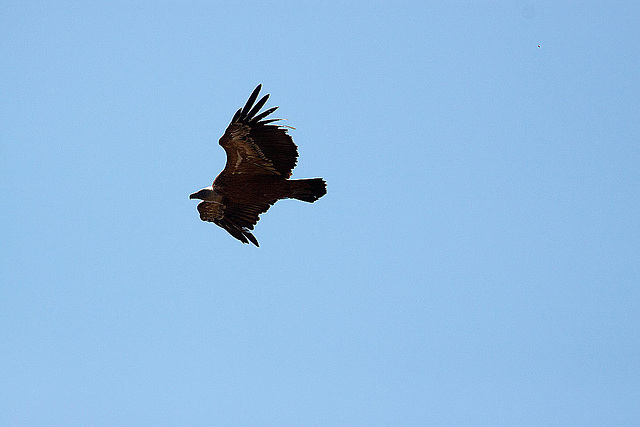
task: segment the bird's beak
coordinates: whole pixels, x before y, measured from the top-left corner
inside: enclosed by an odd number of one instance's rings
[[[194,197],[196,193],[192,193],[191,195],[190,193],[189,199],[193,199],[196,197]]]

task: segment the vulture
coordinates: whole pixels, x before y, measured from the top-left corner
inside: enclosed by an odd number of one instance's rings
[[[276,124],[280,119],[266,119],[279,107],[273,107],[260,112],[269,97],[268,93],[256,102],[262,86],[260,83],[251,94],[245,105],[235,113],[223,136],[219,139],[219,143],[226,152],[226,165],[210,186],[191,194],[188,198],[202,200],[197,206],[201,221],[212,222],[227,231],[233,237],[246,244],[250,242],[259,247],[258,241],[251,232],[262,214],[280,199],[290,198],[312,203],[326,194],[326,183],[322,178],[300,179],[289,179],[297,162],[298,154],[297,148],[287,131],[287,127]]]

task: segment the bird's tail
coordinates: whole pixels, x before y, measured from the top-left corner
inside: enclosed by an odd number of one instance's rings
[[[321,197],[326,194],[326,182],[321,178],[315,178],[311,179],[288,180],[291,192],[289,197],[312,203]]]

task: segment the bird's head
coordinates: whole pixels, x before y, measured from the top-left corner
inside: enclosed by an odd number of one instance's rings
[[[197,199],[206,200],[210,199],[213,195],[213,191],[212,187],[208,187],[200,190],[194,193],[190,194],[189,198],[192,199]]]

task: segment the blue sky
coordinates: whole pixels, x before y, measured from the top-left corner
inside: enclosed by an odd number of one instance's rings
[[[0,6],[0,194],[1,198],[0,419],[1,425],[205,425],[228,424],[387,425],[640,424],[640,149],[639,6],[637,2],[323,2],[319,3],[185,2],[4,2]],[[262,247],[244,246],[215,225],[201,222],[190,193],[210,184],[226,161],[218,140],[233,115],[259,82],[286,122],[301,153],[295,178],[323,176],[329,193],[315,204],[281,200],[264,215],[254,231]]]

